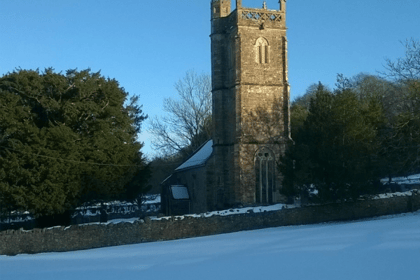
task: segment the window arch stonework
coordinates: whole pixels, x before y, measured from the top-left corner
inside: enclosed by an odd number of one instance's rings
[[[261,204],[269,204],[273,203],[273,195],[275,188],[275,158],[274,154],[271,150],[266,147],[262,147],[264,148],[259,149],[255,155],[254,164],[256,182],[255,183],[255,202]]]
[[[270,49],[268,41],[265,38],[261,37],[256,40],[256,41],[254,49],[255,49],[255,57],[256,63],[261,64],[266,64],[270,62]]]

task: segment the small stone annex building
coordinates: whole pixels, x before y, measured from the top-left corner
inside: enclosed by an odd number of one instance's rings
[[[289,89],[287,63],[286,14],[286,0],[279,0],[279,10],[268,10],[265,1],[261,9],[242,7],[242,0],[236,0],[236,9],[231,12],[231,0],[211,0],[211,41],[213,128],[213,139],[204,144],[185,162],[176,169],[173,174],[162,183],[162,208],[167,214],[198,213],[235,206],[240,206],[277,203],[285,199],[280,195],[281,177],[277,169],[277,164],[287,145],[290,141],[290,122]],[[171,186],[183,186],[188,193],[183,199],[175,199]],[[183,203],[184,207],[176,207]]]

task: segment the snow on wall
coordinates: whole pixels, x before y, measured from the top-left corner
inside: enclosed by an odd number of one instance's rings
[[[396,177],[391,179],[391,183],[395,183],[400,185],[403,184],[411,185],[414,184],[420,184],[420,174],[415,174],[405,177]],[[388,183],[389,179],[390,178],[383,178],[385,179],[381,179],[381,183],[386,184],[384,183]]]

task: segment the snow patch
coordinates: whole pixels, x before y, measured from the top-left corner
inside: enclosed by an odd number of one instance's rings
[[[404,177],[398,177],[392,178],[391,183],[395,183],[400,185],[403,184],[408,184],[406,185],[415,184],[420,184],[420,174],[416,174],[412,175]],[[389,178],[384,178],[380,180],[382,184],[386,184],[389,182]]]
[[[410,196],[411,196],[414,194],[412,193],[417,191],[415,190],[409,190],[411,191],[402,192],[388,193],[375,195],[371,198],[374,199],[383,199],[395,197]]]
[[[174,185],[170,186],[171,191],[174,199],[182,200],[183,199],[189,199],[189,196],[187,187],[182,185]]]

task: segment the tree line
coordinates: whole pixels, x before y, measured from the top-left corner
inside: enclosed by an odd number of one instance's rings
[[[316,191],[318,199],[323,202],[332,201],[341,201],[355,199],[363,194],[377,193],[382,186],[380,179],[406,175],[420,172],[420,43],[412,39],[405,43],[405,56],[395,61],[386,60],[385,71],[378,76],[362,74],[347,79],[342,75],[338,75],[335,89],[331,90],[321,83],[310,86],[306,94],[291,103],[291,123],[293,144],[289,146],[279,165],[279,170],[284,175],[282,193],[288,196],[306,194],[311,191]]]
[[[64,73],[56,73],[51,67],[42,71],[17,69],[0,77],[0,214],[12,211],[27,211],[37,218],[40,226],[68,223],[75,208],[92,203],[119,200],[141,202],[141,196],[149,191],[154,186],[154,192],[158,192],[159,185],[174,169],[203,143],[211,138],[211,80],[209,75],[189,71],[174,85],[179,98],[169,98],[164,100],[164,110],[169,114],[163,118],[154,118],[150,121],[149,130],[153,136],[152,146],[158,153],[152,160],[146,159],[141,150],[144,145],[136,140],[147,117],[143,112],[138,96],[131,96],[119,85],[118,81],[104,77],[87,69],[81,71],[69,70]]]
[[[337,74],[337,82],[333,90],[320,83],[311,85],[304,95],[294,100],[291,105],[291,133],[293,144],[288,146],[285,154],[278,163],[279,172],[283,173],[282,194],[289,196],[296,196],[316,190],[320,202],[354,199],[362,194],[377,193],[383,187],[379,180],[419,172],[420,148],[420,42],[410,39],[404,43],[405,56],[395,61],[385,60],[385,70],[378,75],[360,74],[351,79]],[[211,89],[210,76],[190,71],[175,84],[178,99],[169,98],[164,101],[164,108],[167,113],[166,117],[153,119],[149,131],[153,136],[153,146],[159,153],[151,162],[154,172],[151,181],[151,185],[158,186],[180,164],[203,143],[211,138]],[[258,108],[249,112],[246,116],[249,126],[243,126],[243,137],[253,137],[252,128],[261,127],[267,135],[275,134],[282,118],[282,104],[274,102],[271,109]]]
[[[189,72],[174,85],[179,99],[168,98],[164,102],[164,110],[169,114],[164,118],[151,120],[149,131],[153,136],[153,147],[160,152],[149,164],[141,151],[143,145],[136,139],[146,118],[137,96],[130,97],[116,80],[103,77],[99,72],[70,70],[63,74],[50,69],[42,71],[17,69],[0,77],[0,211],[15,210],[28,211],[39,219],[51,224],[61,215],[66,218],[73,209],[88,202],[118,199],[135,200],[153,185],[157,186],[179,164],[211,137],[211,80],[209,75]],[[385,72],[378,76],[362,74],[350,79],[338,74],[336,88],[332,90],[320,83],[312,85],[305,94],[291,103],[291,131],[293,142],[279,162],[279,170],[283,175],[282,193],[289,196],[298,195],[316,189],[320,201],[332,201],[354,199],[361,194],[377,192],[380,187],[379,179],[419,172],[420,150],[420,43],[412,39],[405,43],[406,56],[395,61],[386,60]],[[258,122],[268,121],[272,127],[280,116],[267,115],[264,110],[258,109],[249,115]],[[279,111],[273,103],[273,111]]]

